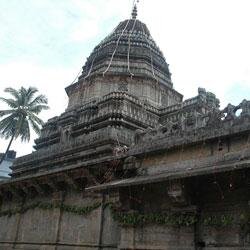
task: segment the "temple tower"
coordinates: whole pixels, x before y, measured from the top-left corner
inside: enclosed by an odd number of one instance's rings
[[[17,160],[13,168],[13,178],[35,172],[42,166],[54,167],[50,159],[59,158],[60,164],[77,164],[87,160],[113,155],[116,147],[128,147],[134,143],[134,135],[136,130],[156,127],[159,122],[161,110],[170,106],[182,103],[182,95],[174,90],[168,65],[162,53],[153,39],[146,25],[137,18],[137,9],[135,4],[130,18],[119,23],[112,33],[104,39],[96,46],[83,67],[82,73],[76,82],[65,89],[69,98],[68,107],[64,113],[49,120],[43,127],[41,137],[35,141],[36,152],[28,156],[22,157]],[[82,153],[85,157],[79,157],[75,161],[74,154]],[[39,158],[39,165],[34,169],[34,161]]]
[[[104,96],[113,92],[125,92],[129,95],[133,96],[139,100],[147,103],[158,108],[180,103],[183,96],[174,90],[168,65],[162,53],[152,38],[146,25],[137,19],[137,10],[135,5],[130,19],[120,22],[113,32],[100,42],[94,49],[88,58],[85,64],[81,75],[76,83],[67,87],[66,91],[69,97],[68,111],[89,102],[95,100],[97,101]]]

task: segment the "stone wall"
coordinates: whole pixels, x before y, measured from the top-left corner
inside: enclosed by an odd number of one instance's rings
[[[5,216],[1,215],[0,220],[0,250],[15,249],[49,250],[86,249],[117,249],[117,245],[119,237],[119,230],[108,209],[99,205],[85,215],[77,214],[80,213],[72,210],[75,208],[82,209],[92,205],[101,203],[102,198],[84,193],[69,192],[65,195],[61,193],[54,194],[50,196],[31,199],[25,201],[13,202],[15,201],[2,203],[1,211],[5,211],[11,208],[13,212],[16,206],[24,208],[22,212],[10,214]],[[50,207],[50,204],[59,204],[65,205],[64,209],[59,207]],[[38,201],[41,205],[34,206]]]
[[[126,227],[122,229],[121,246],[120,244],[121,249],[148,249],[146,250],[161,249],[174,250],[178,249],[189,250],[194,249],[194,232],[193,228],[189,227],[170,227],[150,225],[145,227],[137,228],[132,228]]]

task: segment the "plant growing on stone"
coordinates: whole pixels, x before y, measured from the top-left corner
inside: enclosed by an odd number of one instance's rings
[[[0,110],[0,136],[6,139],[10,139],[9,143],[5,152],[0,160],[0,165],[6,156],[14,139],[20,138],[22,142],[23,141],[30,141],[30,127],[38,134],[40,134],[40,130],[43,122],[38,116],[42,110],[46,110],[50,107],[47,106],[48,102],[46,97],[43,95],[35,95],[39,92],[36,88],[32,87],[26,88],[22,87],[18,90],[11,88],[6,88],[4,91],[12,96],[12,98],[8,98],[0,97],[0,100],[9,106],[9,109],[5,110]]]

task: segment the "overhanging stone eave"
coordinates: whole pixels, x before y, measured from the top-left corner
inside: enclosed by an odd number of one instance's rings
[[[162,173],[155,175],[146,176],[142,176],[114,181],[109,183],[96,186],[87,187],[85,191],[102,191],[116,189],[125,187],[130,186],[135,186],[163,182],[168,180],[172,180],[189,178],[197,176],[204,176],[221,173],[233,171],[237,170],[248,169],[250,168],[250,160],[247,160],[236,163],[231,163],[214,166],[214,165],[209,167],[193,169],[184,171],[182,168],[182,170],[164,173]]]
[[[92,167],[97,167],[102,164],[107,163],[108,163],[113,160],[121,160],[125,157],[124,156],[118,157],[114,157],[108,156],[102,158],[98,160],[94,160],[77,164],[71,165],[65,166],[67,167],[62,167],[59,169],[55,169],[49,170],[42,172],[28,175],[21,177],[13,178],[0,182],[0,188],[6,187],[10,185],[16,184],[27,181],[45,177],[47,178],[48,176],[50,177],[55,176],[59,174],[67,173],[71,171],[77,171],[77,170],[81,171],[87,169],[94,168]]]
[[[22,163],[24,164],[19,164],[11,168],[15,170],[15,172],[11,174],[12,176],[20,174],[27,173],[31,172],[35,170],[41,170],[50,167],[54,169],[63,168],[63,167],[59,166],[67,162],[68,165],[73,165],[69,163],[82,158],[87,157],[93,156],[90,160],[84,160],[85,164],[94,160],[96,155],[108,151],[108,152],[112,152],[113,147],[109,146],[116,141],[110,139],[110,140],[106,142],[107,141],[105,141],[100,145],[101,149],[102,150],[95,150],[93,149],[97,146],[95,144],[91,145],[91,149],[87,150],[85,149],[90,147],[90,145],[86,145],[77,148],[77,152],[75,149],[67,150],[46,156],[37,160],[33,160]],[[37,163],[42,162],[43,162],[43,165],[42,165],[38,167],[37,168]],[[31,168],[30,165],[36,166],[36,167]]]

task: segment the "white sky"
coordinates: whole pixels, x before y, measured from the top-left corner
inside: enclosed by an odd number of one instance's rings
[[[93,48],[121,21],[129,17],[133,0],[7,0],[0,0],[0,95],[4,96],[3,91],[5,87],[35,86],[49,98],[50,110],[42,113],[41,117],[46,120],[63,112],[67,104],[67,97],[63,89],[71,83],[78,73]],[[223,107],[229,102],[237,105],[243,98],[250,99],[250,14],[250,0],[140,0],[138,18],[147,24],[155,41],[163,52],[169,64],[175,89],[183,94],[185,98],[196,96],[199,85],[215,93],[220,99]],[[21,144],[18,140],[13,144],[12,149],[16,150],[19,156],[32,152],[33,137],[29,144]],[[8,142],[0,139],[0,152],[4,152]],[[0,103],[0,110],[5,107]]]

